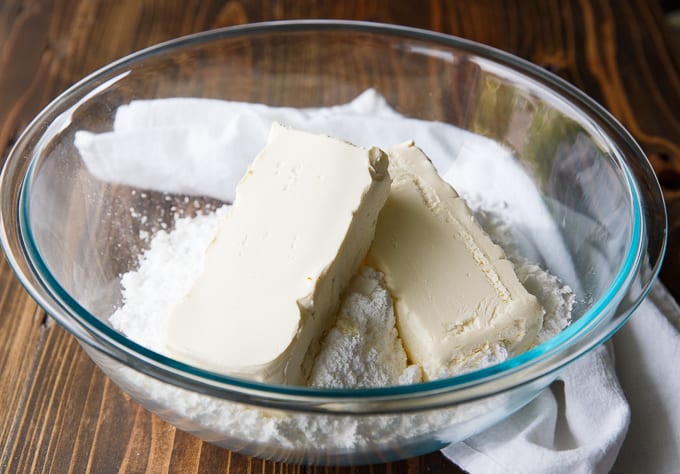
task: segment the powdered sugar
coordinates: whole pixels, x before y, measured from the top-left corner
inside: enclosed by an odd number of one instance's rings
[[[137,399],[146,400],[147,407],[160,413],[179,428],[233,450],[235,437],[246,451],[256,452],[263,447],[277,446],[294,452],[314,445],[315,450],[331,453],[346,450],[396,449],[404,439],[411,439],[421,433],[432,433],[491,414],[513,401],[511,395],[502,394],[449,409],[410,414],[359,417],[279,412],[211,397],[167,384],[124,366],[100,360],[99,365],[115,380]],[[422,379],[419,366],[409,365],[397,333],[391,299],[379,273],[364,267],[355,277],[345,298],[336,323],[326,337],[312,373],[310,385],[317,387],[363,387],[417,383]],[[138,270],[122,276],[124,304],[110,319],[114,327],[135,341],[155,351],[163,352],[163,336],[171,308],[191,286],[202,265],[202,255],[217,231],[219,218],[229,209],[224,207],[212,213],[191,218],[179,218],[172,232],[160,231],[152,238],[149,249],[141,256]],[[537,343],[551,337],[569,323],[573,293],[546,271],[522,258],[503,217],[503,204],[473,201],[473,209],[483,228],[502,247],[515,266],[518,276],[546,309],[545,322]],[[471,371],[502,362],[511,356],[501,344],[479,352],[460,372]],[[290,458],[295,461],[311,461],[307,458]],[[443,439],[451,440],[450,435],[442,435]]]
[[[194,217],[177,219],[173,232],[161,230],[153,237],[149,249],[141,256],[138,269],[123,275],[121,279],[125,304],[112,315],[109,320],[114,328],[125,334],[134,341],[156,352],[163,353],[165,346],[164,339],[165,331],[172,308],[188,293],[202,269],[205,250],[217,232],[220,217],[229,210],[226,206],[213,213]]]
[[[392,300],[384,285],[382,275],[369,267],[363,267],[353,279],[338,315],[336,322],[325,338],[311,374],[310,385],[316,387],[340,388],[377,387],[420,382],[421,378],[420,368],[416,366],[407,366],[407,357],[397,332]]]

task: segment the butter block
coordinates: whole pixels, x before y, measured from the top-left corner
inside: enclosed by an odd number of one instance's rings
[[[170,354],[178,359],[212,371],[268,382],[300,385],[306,382],[323,335],[333,323],[341,296],[372,242],[378,214],[388,196],[390,185],[387,155],[377,148],[363,149],[333,138],[290,129],[274,123],[265,147],[251,165],[237,187],[235,202],[205,254],[203,271],[188,294],[172,313],[169,323],[166,346]]]
[[[464,201],[450,185],[440,178],[426,155],[410,141],[388,151],[390,159],[389,172],[393,180],[389,197],[379,216],[374,240],[365,263],[384,273],[387,286],[394,298],[398,329],[410,361],[422,367],[426,379],[432,380],[461,372],[470,360],[493,347],[504,346],[510,354],[522,352],[530,347],[542,325],[543,309],[534,296],[528,293],[517,278],[511,262],[507,260],[501,248],[494,244],[478,224]]]

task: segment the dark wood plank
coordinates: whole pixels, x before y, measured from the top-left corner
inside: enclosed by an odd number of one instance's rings
[[[680,57],[656,2],[601,0],[510,1],[472,0],[453,2],[434,0],[424,2],[271,0],[235,1],[201,0],[124,0],[6,0],[0,4],[0,148],[3,157],[31,118],[54,96],[87,73],[121,56],[158,42],[205,29],[263,20],[324,17],[368,20],[402,24],[456,34],[509,51],[545,67],[578,86],[608,108],[633,134],[650,158],[662,184],[668,204],[670,223],[670,246],[661,278],[676,296],[680,297],[680,114]],[[6,261],[0,262],[0,414],[0,472],[150,472],[379,473],[460,472],[439,453],[388,464],[350,468],[306,467],[265,462],[216,448],[178,431],[143,409],[117,388],[93,365],[71,336],[47,319],[13,277]]]

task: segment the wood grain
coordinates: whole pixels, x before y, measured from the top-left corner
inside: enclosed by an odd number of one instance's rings
[[[384,0],[318,1],[294,0],[219,1],[215,0],[6,0],[0,4],[0,147],[4,157],[28,121],[55,95],[86,74],[115,59],[152,44],[197,31],[248,22],[296,18],[344,18],[397,23],[459,35],[509,51],[555,72],[601,102],[637,139],[649,157],[663,187],[669,210],[669,247],[661,279],[678,299],[680,293],[680,56],[656,2],[607,0],[501,1],[486,0],[402,2]],[[438,453],[389,464],[348,468],[320,468],[270,463],[229,452],[204,443],[152,416],[115,387],[90,361],[70,335],[46,318],[13,276],[5,260],[1,260],[0,270],[0,472],[130,472],[395,473],[461,472]]]

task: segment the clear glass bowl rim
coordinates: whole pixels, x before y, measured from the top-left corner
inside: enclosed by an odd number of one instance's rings
[[[181,363],[140,346],[114,330],[82,307],[56,281],[41,257],[30,228],[28,198],[36,161],[34,154],[22,182],[18,204],[19,232],[23,255],[43,291],[36,289],[15,259],[7,239],[4,222],[0,240],[11,266],[27,290],[43,308],[81,341],[126,365],[165,382],[216,397],[264,406],[326,413],[385,412],[419,410],[450,405],[500,393],[552,374],[605,341],[622,326],[649,291],[662,263],[665,242],[637,299],[622,312],[605,320],[602,315],[612,313],[639,272],[646,233],[639,189],[620,148],[601,135],[624,171],[633,204],[633,239],[612,286],[581,318],[556,337],[522,354],[497,365],[458,376],[414,385],[366,389],[317,389],[266,384],[213,373]],[[512,69],[528,81],[538,82],[549,92],[566,99],[588,122],[593,115],[608,125],[627,146],[629,159],[636,159],[642,168],[651,169],[649,162],[633,138],[605,109],[571,84],[533,64],[503,51],[465,39],[420,29],[378,23],[334,20],[296,20],[255,23],[212,30],[178,38],[139,51],[101,68],[70,87],[44,108],[21,135],[10,152],[0,180],[0,186],[4,185],[9,164],[47,117],[59,110],[61,104],[90,90],[104,78],[133,67],[138,61],[179,48],[221,39],[271,33],[340,31],[411,38],[457,49]],[[565,357],[566,348],[574,349]]]

